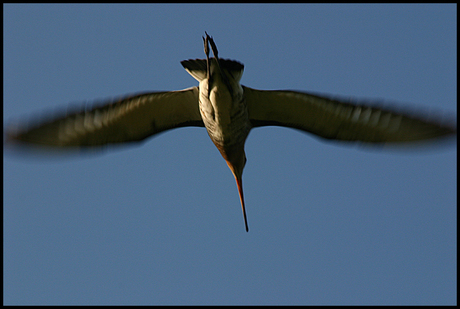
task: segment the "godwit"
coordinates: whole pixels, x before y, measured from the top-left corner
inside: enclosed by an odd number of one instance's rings
[[[241,203],[246,231],[248,226],[243,194],[242,175],[246,160],[244,149],[246,139],[251,129],[256,127],[274,125],[290,127],[314,134],[325,139],[383,144],[420,141],[456,135],[456,125],[428,119],[428,117],[411,115],[374,107],[335,100],[303,92],[291,91],[262,91],[243,86],[239,82],[242,76],[244,67],[240,62],[219,58],[217,48],[212,37],[207,34],[203,39],[206,59],[185,60],[180,63],[199,82],[199,86],[177,91],[144,93],[76,112],[72,112],[65,115],[30,125],[9,126],[6,135],[8,143],[19,142],[28,145],[36,145],[52,147],[98,147],[109,144],[140,141],[163,131],[186,126],[194,126],[205,127],[211,139],[227,163],[235,178]],[[210,44],[214,57],[208,57]]]

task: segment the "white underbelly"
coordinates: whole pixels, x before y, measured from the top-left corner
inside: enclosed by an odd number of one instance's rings
[[[247,109],[243,98],[241,85],[237,84],[231,86],[241,91],[236,95],[232,96],[225,84],[215,81],[208,97],[208,80],[205,80],[200,83],[200,90],[199,107],[202,118],[209,135],[214,142],[221,145],[232,144],[238,140],[245,139],[249,133],[250,125]]]

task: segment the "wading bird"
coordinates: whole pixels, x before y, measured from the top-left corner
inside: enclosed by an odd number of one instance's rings
[[[61,148],[75,148],[98,147],[109,144],[137,142],[164,131],[185,126],[205,127],[212,141],[220,152],[235,177],[241,203],[246,231],[248,226],[243,194],[242,175],[246,160],[244,147],[247,136],[252,128],[275,125],[298,129],[318,136],[325,139],[358,142],[366,144],[394,144],[429,140],[456,135],[456,122],[442,122],[423,116],[417,116],[406,113],[395,112],[388,109],[356,104],[297,91],[266,91],[254,89],[240,85],[244,67],[240,62],[219,58],[217,48],[212,37],[205,33],[203,40],[206,59],[185,60],[181,62],[186,71],[199,81],[199,86],[177,91],[146,93],[132,96],[113,102],[107,102],[103,105],[70,112],[64,115],[26,125],[10,126],[7,130],[6,137],[8,143],[16,142],[27,145]],[[210,58],[209,45],[214,56]]]

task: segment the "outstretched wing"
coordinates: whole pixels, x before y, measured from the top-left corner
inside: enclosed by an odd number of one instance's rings
[[[413,116],[407,113],[394,112],[390,110],[358,104],[353,104],[306,93],[293,91],[264,91],[243,87],[248,109],[249,117],[253,127],[275,125],[293,128],[308,132],[327,139],[347,141],[358,141],[366,143],[395,143],[427,140],[456,134],[456,127],[452,124],[444,124],[438,121],[428,119],[428,117]]]
[[[89,147],[102,146],[108,144],[124,143],[140,141],[148,137],[170,129],[187,126],[195,126],[204,127],[200,114],[198,104],[198,88],[194,87],[178,91],[146,93],[127,97],[120,100],[108,102],[96,107],[86,108],[80,111],[69,112],[64,115],[43,119],[8,127],[6,133],[7,142],[18,142],[30,145],[36,145],[58,147]]]

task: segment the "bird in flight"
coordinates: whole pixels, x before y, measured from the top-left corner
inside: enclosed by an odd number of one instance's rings
[[[242,174],[246,163],[245,142],[251,129],[263,126],[282,126],[297,129],[326,139],[371,144],[397,144],[432,140],[456,136],[456,122],[441,122],[422,115],[415,115],[393,111],[391,109],[333,99],[304,92],[283,90],[270,91],[253,89],[239,84],[245,67],[238,61],[219,58],[216,45],[212,37],[205,33],[203,40],[206,59],[183,60],[181,65],[199,82],[199,86],[176,91],[144,93],[105,103],[99,106],[87,107],[79,111],[71,111],[63,115],[8,127],[6,131],[6,142],[11,144],[16,143],[29,146],[39,146],[60,149],[95,148],[110,144],[139,142],[166,130],[189,126],[205,127],[210,138],[222,155],[235,178],[241,204],[246,232],[249,231],[243,194]],[[210,57],[210,46],[214,57]]]

